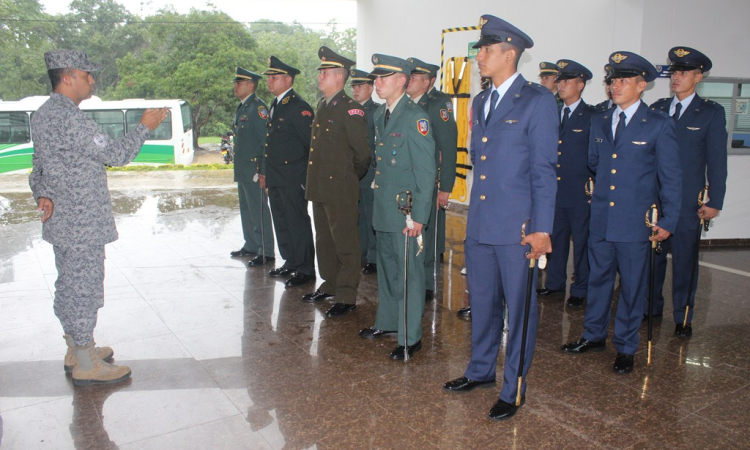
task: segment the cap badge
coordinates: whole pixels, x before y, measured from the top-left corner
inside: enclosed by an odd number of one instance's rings
[[[379,60],[378,62],[378,57],[374,57],[373,59],[373,63],[378,64]]]
[[[561,61],[557,63],[557,65],[560,69],[564,69],[568,64],[567,62]]]
[[[674,51],[674,52],[677,57],[682,58],[687,55],[691,53],[681,48]]]
[[[619,53],[616,53],[616,54],[612,56],[612,61],[618,64],[622,61],[628,58],[628,56],[627,55],[623,55]]]
[[[482,17],[480,17],[479,24],[480,28],[484,26],[489,20]]]
[[[324,61],[326,61],[326,57],[325,56],[321,56],[321,60]]]

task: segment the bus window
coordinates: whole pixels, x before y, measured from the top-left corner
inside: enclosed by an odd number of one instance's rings
[[[149,132],[147,139],[150,140],[169,140],[172,138],[171,111],[169,111],[164,121],[154,130]],[[132,129],[138,126],[145,109],[131,109],[126,112],[126,119],[128,130]]]
[[[13,144],[28,143],[30,140],[29,115],[25,112],[0,112],[0,144]]]
[[[181,112],[183,124],[183,132],[186,132],[192,129],[191,111],[189,103],[185,102],[181,105]]]
[[[109,135],[113,139],[117,139],[124,136],[124,128],[123,115],[122,111],[114,110],[97,110],[93,111],[85,111],[97,124],[101,130]]]

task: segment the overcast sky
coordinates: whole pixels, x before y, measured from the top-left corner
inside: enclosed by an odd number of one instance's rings
[[[291,22],[296,21],[310,28],[319,28],[334,18],[340,28],[356,27],[356,0],[225,0],[116,0],[131,12],[143,16],[151,15],[159,9],[165,6],[172,5],[174,9],[180,13],[187,13],[191,8],[202,9],[208,9],[206,5],[211,2],[218,10],[224,11],[236,20],[242,22],[250,22],[261,19],[267,19],[284,22]],[[39,0],[47,12],[53,14],[59,14],[68,12],[68,6],[71,0]]]

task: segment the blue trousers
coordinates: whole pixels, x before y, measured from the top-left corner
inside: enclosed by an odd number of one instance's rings
[[[507,302],[509,327],[504,367],[503,382],[500,399],[512,404],[516,400],[518,372],[520,361],[523,323],[528,273],[528,261],[525,256],[529,247],[518,245],[486,245],[467,237],[465,247],[468,281],[471,293],[472,320],[471,359],[463,376],[475,380],[484,381],[495,380],[497,360],[504,326],[503,317],[505,302]],[[526,384],[525,377],[530,367],[534,352],[538,322],[538,311],[535,289],[532,289],[531,306],[530,310],[523,371],[524,381],[521,394],[525,395]],[[536,286],[536,269],[532,285]]]
[[[586,205],[581,207],[571,208],[555,208],[554,226],[551,238],[553,251],[548,256],[547,275],[545,287],[551,290],[565,290],[567,279],[567,266],[571,236],[573,241],[574,263],[575,280],[570,289],[570,295],[577,297],[586,297],[589,273],[588,254],[588,235],[590,211],[590,207]]]
[[[674,323],[683,324],[686,306],[690,306],[687,323],[691,323],[695,301],[695,294],[697,289],[699,268],[696,260],[697,244],[700,237],[699,232],[700,220],[695,213],[689,216],[681,216],[672,236],[662,243],[662,252],[656,258],[655,294],[653,313],[658,315],[662,314],[665,299],[662,292],[667,266],[667,252],[671,250],[672,255],[673,283],[672,295]],[[695,273],[692,288],[690,288],[690,276],[695,262]],[[648,297],[643,305],[643,313],[648,314]]]
[[[616,275],[620,272],[621,286],[615,318],[614,331],[612,340],[618,352],[632,355],[637,351],[639,340],[638,331],[642,322],[642,311],[643,298],[647,295],[650,242],[610,242],[599,236],[589,235],[589,260],[590,270],[587,307],[585,313],[583,338],[593,341],[605,341],[611,316],[612,300]]]

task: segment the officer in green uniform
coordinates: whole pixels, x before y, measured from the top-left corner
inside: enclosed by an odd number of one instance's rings
[[[421,349],[421,320],[424,309],[424,252],[420,250],[418,237],[429,218],[437,170],[434,156],[435,146],[426,112],[408,98],[404,92],[414,65],[401,58],[376,54],[371,58],[374,65],[375,86],[378,96],[386,100],[386,104],[379,107],[374,114],[376,142],[376,169],[374,183],[373,225],[377,234],[378,278],[379,303],[374,327],[361,330],[360,337],[372,339],[397,331],[399,344],[389,356],[393,359],[404,359],[406,352],[411,356]],[[414,223],[409,227],[396,202],[397,195],[410,191],[413,199],[411,214]],[[404,332],[403,302],[404,298],[404,270],[408,274],[407,337]],[[408,238],[409,266],[405,268],[404,251]]]
[[[411,76],[407,92],[415,103],[427,112],[436,144],[435,151],[435,159],[438,169],[438,185],[430,214],[429,220],[424,231],[425,247],[425,285],[426,291],[425,300],[432,300],[436,284],[434,269],[436,255],[435,250],[435,241],[437,237],[437,254],[441,256],[445,248],[445,209],[448,205],[448,199],[455,183],[456,172],[458,131],[453,114],[453,104],[451,98],[446,94],[433,88],[439,66],[426,63],[415,58],[409,58],[409,62],[416,66]],[[438,221],[435,225],[435,217],[436,207],[438,211]]]
[[[249,266],[257,266],[274,259],[274,241],[270,213],[264,191],[259,185],[259,176],[265,174],[263,153],[266,140],[266,125],[268,118],[268,107],[255,93],[259,81],[263,76],[237,66],[234,82],[234,94],[242,101],[238,107],[233,125],[234,136],[234,179],[238,184],[238,191],[241,221],[245,243],[241,249],[231,252],[231,256],[244,256],[257,255],[249,262]]]
[[[272,55],[269,59],[269,68],[262,74],[267,76],[268,89],[275,97],[269,111],[265,149],[265,175],[260,177],[261,188],[267,187],[272,210],[272,216],[280,253],[285,262],[281,267],[271,270],[269,275],[273,277],[291,276],[284,282],[288,288],[315,281],[314,248],[310,218],[308,212],[308,202],[305,198],[305,187],[310,146],[311,126],[314,115],[311,106],[293,90],[294,77],[301,72]]]
[[[553,93],[558,104],[558,106],[562,104],[562,102],[559,96],[558,92],[556,79],[559,73],[556,64],[557,63],[545,61],[539,64],[540,74],[539,72],[540,84],[548,88]]]
[[[361,256],[365,263],[362,273],[367,274],[373,274],[377,272],[376,234],[372,226],[372,218],[374,193],[372,186],[375,174],[375,166],[371,163],[365,176],[360,180],[359,189],[360,196],[359,205],[359,219],[358,226],[361,252]],[[360,70],[351,70],[350,85],[352,89],[352,98],[361,104],[365,112],[368,133],[367,138],[371,153],[371,157],[374,163],[375,143],[375,136],[373,114],[380,105],[372,100],[372,94],[374,90],[374,78],[367,72]]]
[[[365,113],[361,106],[347,95],[344,89],[353,61],[338,54],[323,45],[319,50],[318,87],[324,96],[319,102],[314,120],[307,173],[306,199],[313,202],[313,216],[315,224],[317,256],[320,275],[326,281],[314,292],[304,296],[303,300],[311,303],[335,297],[335,304],[326,313],[326,317],[340,317],[357,308],[356,299],[360,276],[360,263],[361,255],[357,229],[359,192],[359,181],[366,173],[371,160],[367,137]]]

